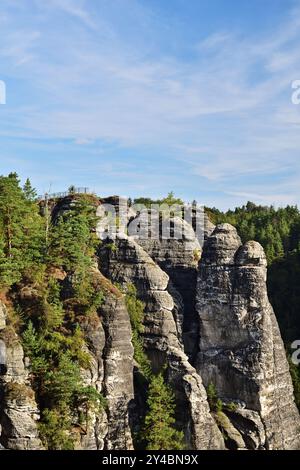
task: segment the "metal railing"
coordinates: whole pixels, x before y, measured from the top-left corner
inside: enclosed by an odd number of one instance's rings
[[[38,196],[38,199],[41,200],[59,199],[62,198],[75,194],[94,194],[86,187],[71,187],[73,188],[69,188],[69,190],[64,192],[48,193],[43,194]]]

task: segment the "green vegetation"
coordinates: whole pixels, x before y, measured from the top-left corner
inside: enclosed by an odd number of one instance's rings
[[[217,412],[221,412],[223,409],[223,403],[218,397],[215,385],[212,383],[210,383],[207,388],[207,395],[208,401],[211,411]]]
[[[4,334],[16,329],[22,339],[26,356],[30,358],[31,378],[41,412],[40,431],[45,445],[50,449],[70,449],[74,447],[75,439],[74,427],[87,425],[91,410],[100,410],[105,404],[103,397],[93,388],[83,386],[79,369],[89,367],[89,356],[85,351],[85,342],[83,333],[80,328],[80,320],[82,316],[87,317],[96,311],[103,300],[103,292],[94,289],[92,267],[96,243],[95,230],[95,210],[86,197],[77,196],[70,210],[65,211],[47,226],[46,218],[41,215],[39,206],[36,201],[36,194],[28,179],[22,189],[17,175],[13,173],[6,177],[0,177],[0,288],[4,290],[14,308],[10,309],[9,325]]]
[[[21,280],[22,276],[31,271],[42,262],[44,253],[43,238],[43,220],[39,215],[36,205],[33,200],[34,193],[28,180],[26,183],[24,192],[20,186],[18,177],[15,173],[11,173],[8,177],[0,177],[0,285],[8,287]]]
[[[152,204],[153,205],[161,205],[166,204],[169,206],[177,206],[175,205],[183,206],[184,203],[182,199],[175,197],[174,193],[170,192],[165,198],[154,200],[150,198],[141,197],[141,198],[134,199],[134,204],[137,205],[142,205],[146,207],[146,208],[150,208]]]
[[[132,330],[132,340],[134,348],[134,358],[139,365],[141,373],[147,386],[147,410],[142,428],[136,437],[137,444],[149,450],[175,450],[184,448],[183,437],[183,433],[178,431],[174,428],[176,407],[174,394],[171,389],[165,382],[162,371],[158,376],[153,373],[150,362],[144,350],[142,334],[144,330],[143,322],[144,310],[144,304],[137,297],[136,288],[132,285],[128,285],[126,289],[126,302],[127,308],[130,318]]]
[[[216,388],[214,384],[210,383],[208,386],[206,391],[207,393],[208,402],[210,407],[210,410],[217,413],[220,413],[226,410],[233,412],[237,410],[237,406],[236,404],[232,402],[228,403],[223,403],[221,399],[218,396]]]
[[[134,358],[139,365],[140,366],[140,370],[144,378],[148,381],[150,381],[152,377],[152,371],[150,362],[146,355],[144,350],[142,334],[144,330],[143,323],[144,305],[141,301],[137,299],[136,294],[136,288],[132,285],[128,285],[126,291],[126,304],[129,315],[132,329],[132,341],[134,349]]]
[[[147,444],[146,447],[147,450],[177,450],[184,449],[184,434],[174,428],[175,420],[175,401],[174,394],[168,385],[166,385],[162,374],[161,372],[159,375],[153,376],[149,386],[147,403],[148,407],[148,411],[145,418],[145,422],[142,434]]]
[[[106,249],[111,250],[111,252],[115,252],[113,253],[117,252],[117,245],[113,242],[109,243],[108,243],[105,245]]]
[[[193,251],[193,255],[194,261],[198,263],[200,261],[201,257],[201,250],[197,249],[196,249]]]

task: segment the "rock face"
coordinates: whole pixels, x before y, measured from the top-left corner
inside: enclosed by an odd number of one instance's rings
[[[201,253],[201,246],[191,225],[184,221],[179,217],[175,217],[171,220],[167,219],[171,228],[171,237],[165,237],[161,230],[157,235],[158,236],[149,238],[143,237],[143,233],[145,233],[148,221],[148,214],[143,213],[138,218],[141,225],[141,236],[136,236],[136,241],[150,256],[168,275],[172,285],[168,290],[176,299],[176,292],[171,292],[173,286],[180,295],[182,299],[181,305],[182,309],[182,335],[185,351],[192,362],[198,351],[199,323],[195,308],[195,297],[197,277],[197,268]]]
[[[24,354],[23,349],[17,336],[11,327],[6,326],[6,319],[7,315],[5,306],[0,301],[0,337],[1,355],[0,390],[0,442],[3,447],[7,449],[18,450],[27,450],[44,449],[38,435],[37,422],[39,418],[39,411],[35,400],[35,396],[30,384],[27,370],[24,363]]]
[[[91,355],[91,368],[82,372],[85,384],[95,387],[98,391],[103,393],[107,401],[107,410],[93,416],[86,434],[81,443],[83,449],[103,450],[101,449],[128,450],[133,449],[129,419],[130,407],[134,397],[133,384],[133,349],[131,341],[131,327],[123,295],[96,269],[94,269],[94,287],[104,293],[105,299],[98,311],[98,316],[89,321],[85,319],[81,325],[87,340],[89,354]]]
[[[170,280],[168,291],[172,296],[176,305],[180,304],[177,316],[181,318],[182,341],[190,362],[194,364],[199,348],[199,321],[195,306],[196,300],[196,289],[199,259],[201,258],[203,243],[213,231],[215,227],[201,208],[188,216],[189,222],[178,216],[170,217],[163,217],[161,221],[156,213],[149,211],[143,211],[130,223],[129,227],[138,225],[138,229],[134,239],[168,275]]]
[[[108,434],[106,438],[106,448],[117,450],[131,450],[133,447],[131,433],[129,425],[129,412],[134,398],[133,383],[133,348],[131,342],[131,327],[123,296],[119,297],[115,296],[109,296],[106,300],[100,311],[103,318],[103,327],[105,335],[105,346],[103,351],[104,367],[104,389],[108,404]]]
[[[215,384],[218,394],[223,401],[236,403],[237,409],[233,414],[232,419],[253,448],[282,449],[292,449],[300,447],[299,424],[299,415],[294,402],[293,391],[288,364],[274,313],[268,299],[266,284],[267,266],[266,258],[262,248],[257,242],[248,242],[243,246],[235,229],[226,223],[216,228],[205,244],[202,258],[200,262],[197,289],[197,310],[199,315],[200,329],[199,351],[197,368],[206,386],[210,383]]]
[[[243,245],[235,229],[227,223],[214,227],[205,215],[200,240],[196,229],[198,213],[193,205],[190,224],[176,216],[167,219],[165,214],[158,216],[157,223],[149,227],[149,210],[127,208],[127,200],[117,197],[106,198],[100,201],[94,195],[87,200],[101,218],[96,233],[102,239],[94,259],[95,263],[91,269],[92,289],[104,295],[101,306],[85,315],[75,316],[84,336],[83,349],[90,359],[88,368],[81,370],[82,383],[100,392],[107,400],[104,409],[77,410],[72,425],[76,449],[93,450],[133,450],[133,432],[140,429],[141,420],[146,404],[146,385],[140,381],[140,367],[134,360],[131,325],[123,292],[130,283],[135,286],[138,298],[145,304],[143,323],[143,344],[154,373],[164,369],[165,380],[174,389],[176,404],[176,426],[185,433],[186,449],[275,450],[300,448],[300,417],[294,402],[292,384],[284,348],[273,310],[269,302],[266,287],[267,263],[263,248],[256,242],[249,242]],[[21,340],[7,320],[7,309],[0,300],[0,449],[44,449],[38,433],[40,414],[31,382],[29,360],[25,358]],[[55,204],[54,200],[40,210],[51,211],[53,223],[67,211],[77,209],[80,201],[76,195],[70,195]],[[51,274],[60,282],[63,297],[68,300],[75,274],[56,269]],[[23,286],[19,296],[35,310],[33,290]],[[214,384],[219,400],[215,404],[205,391],[210,384]],[[113,213],[117,215],[117,221],[111,230],[107,225]],[[88,413],[88,418],[83,425],[82,421],[83,412]],[[162,221],[170,229],[164,232]]]
[[[76,449],[93,450],[113,449],[118,450],[131,450],[133,446],[129,422],[130,407],[134,397],[133,386],[133,349],[131,341],[131,328],[124,297],[98,270],[94,270],[95,289],[100,289],[105,295],[105,299],[98,312],[94,318],[83,318],[81,325],[87,342],[86,351],[90,357],[90,367],[81,371],[83,382],[86,386],[91,386],[104,395],[107,403],[107,410],[91,411],[87,423],[79,426],[74,421],[74,430],[78,430],[78,440],[76,437]],[[40,415],[30,383],[28,370],[25,366],[24,353],[19,339],[11,327],[6,327],[6,307],[0,303],[0,357],[1,361],[0,390],[0,443],[4,448],[18,450],[37,450],[43,447],[38,435],[38,429],[37,425]]]
[[[154,371],[159,371],[163,365],[167,365],[167,375],[169,383],[173,386],[176,394],[178,414],[177,421],[179,427],[184,429],[188,447],[196,449],[220,449],[224,447],[223,438],[210,414],[205,390],[200,377],[190,364],[177,335],[176,321],[173,316],[174,302],[167,290],[169,280],[168,275],[159,268],[149,256],[133,239],[123,238],[115,241],[114,249],[109,245],[103,245],[100,250],[100,267],[104,274],[115,282],[119,283],[125,287],[129,284],[134,284],[137,290],[138,296],[145,304],[144,319],[144,344],[146,352],[151,360]]]

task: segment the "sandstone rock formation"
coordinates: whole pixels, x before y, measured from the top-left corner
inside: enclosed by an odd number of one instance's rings
[[[154,371],[158,371],[167,364],[167,377],[176,394],[178,408],[177,424],[184,429],[188,448],[203,449],[220,449],[224,447],[223,438],[210,414],[205,390],[200,377],[188,361],[177,335],[176,321],[173,316],[174,302],[167,290],[169,280],[168,275],[159,268],[149,256],[132,238],[122,238],[115,241],[113,251],[110,244],[102,246],[99,253],[101,270],[109,278],[125,287],[129,284],[134,284],[137,290],[138,296],[145,303],[144,322],[144,343],[147,354],[151,360]]]
[[[123,296],[115,295],[106,296],[105,304],[100,308],[100,313],[103,319],[103,327],[105,335],[105,346],[103,351],[104,369],[104,390],[108,403],[108,434],[106,438],[106,448],[118,450],[132,449],[132,438],[129,423],[129,414],[134,396],[133,385],[133,348],[131,342],[131,327]]]
[[[28,372],[24,362],[24,353],[19,339],[12,327],[6,325],[6,319],[7,315],[6,308],[0,301],[0,336],[2,361],[0,375],[0,442],[3,447],[7,449],[18,450],[33,450],[44,449],[38,435],[37,421],[39,420],[39,411],[35,400],[35,396],[30,384]]]
[[[76,449],[103,450],[133,450],[133,434],[145,409],[146,387],[134,379],[140,375],[139,366],[133,358],[132,331],[123,291],[132,283],[137,289],[137,297],[145,303],[143,337],[145,351],[151,362],[154,373],[164,368],[165,378],[175,392],[176,404],[176,426],[184,432],[187,449],[294,449],[300,447],[300,418],[294,402],[292,384],[284,348],[273,310],[268,299],[266,283],[267,269],[266,257],[261,246],[255,242],[242,243],[235,229],[226,223],[215,227],[205,215],[200,238],[195,232],[195,211],[190,223],[177,216],[172,217],[150,214],[157,222],[149,228],[149,210],[137,212],[127,208],[127,200],[115,196],[101,201],[92,196],[90,201],[98,216],[105,217],[105,203],[116,209],[118,221],[99,244],[92,270],[93,290],[103,293],[103,303],[90,315],[76,317],[84,336],[84,350],[90,359],[88,367],[81,370],[82,384],[92,387],[106,398],[107,407],[89,411],[89,419],[83,425],[75,415],[71,433],[76,434]],[[40,414],[31,382],[29,359],[25,358],[21,340],[7,320],[7,309],[0,300],[0,446],[9,449],[43,449],[37,428]],[[66,211],[73,210],[78,202],[76,196],[70,195],[51,206],[53,222]],[[68,298],[68,289],[72,289],[73,274],[62,271],[55,274]],[[211,383],[215,386],[222,408],[213,407],[205,391]],[[97,232],[99,237],[107,221],[101,220]],[[171,231],[162,231],[162,217]]]
[[[202,258],[200,262],[197,289],[197,307],[200,324],[200,335],[197,368],[206,386],[210,383],[214,383],[221,399],[226,402],[234,402],[237,407],[236,412],[231,414],[232,420],[248,442],[252,448],[281,449],[289,449],[298,448],[300,444],[299,425],[299,415],[294,402],[292,386],[287,359],[273,310],[268,299],[266,284],[267,266],[265,254],[261,246],[255,242],[248,242],[243,246],[235,228],[226,223],[216,228],[205,244]],[[250,430],[251,426],[255,437],[251,439]]]
[[[198,212],[190,214],[186,221],[178,216],[169,217],[163,216],[162,221],[157,212],[144,210],[129,224],[129,228],[139,225],[134,237],[136,241],[168,275],[170,280],[168,291],[172,296],[176,304],[180,304],[179,314],[182,318],[182,338],[185,351],[193,365],[198,352],[199,324],[198,317],[195,307],[198,264],[202,251],[203,243],[213,231],[215,227],[210,221],[206,214],[199,207]]]
[[[85,384],[92,386],[98,391],[103,393],[107,401],[107,410],[93,415],[86,433],[81,440],[81,447],[84,449],[103,450],[101,449],[128,450],[132,449],[132,440],[129,422],[130,407],[134,397],[133,384],[133,349],[131,341],[131,327],[123,296],[120,291],[111,284],[98,270],[93,269],[94,287],[104,293],[104,301],[98,311],[98,315],[91,319],[86,319],[81,323],[81,327],[85,334],[89,353],[91,357],[91,368],[82,371]]]
[[[192,227],[185,221],[178,217],[170,219],[166,219],[166,226],[171,226],[170,235],[162,233],[158,226],[157,232],[150,237],[144,237],[149,223],[148,218],[148,214],[144,212],[136,219],[140,224],[141,231],[135,240],[168,275],[172,285],[168,288],[170,294],[173,286],[180,295],[182,299],[182,325],[183,341],[185,346],[185,350],[191,361],[195,358],[198,350],[199,323],[195,308],[195,297],[197,277],[197,270],[198,262],[201,256],[201,246]],[[176,296],[174,289],[172,296]]]

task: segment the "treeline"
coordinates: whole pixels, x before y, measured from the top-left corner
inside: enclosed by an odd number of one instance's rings
[[[169,206],[183,206],[184,204],[183,200],[179,198],[174,195],[174,192],[169,192],[166,197],[165,197],[161,199],[152,199],[148,197],[142,197],[134,199],[133,202],[136,205],[141,205],[146,207],[147,208],[151,208],[151,205],[160,205],[158,206],[165,204]]]
[[[244,206],[224,213],[215,208],[211,209],[206,208],[207,213],[214,224],[226,222],[235,226],[244,243],[249,240],[255,240],[262,244],[265,250],[269,266],[268,279],[269,294],[278,319],[283,337],[288,343],[300,337],[300,317],[299,313],[300,303],[300,212],[298,208],[293,206],[276,209],[272,207],[258,206],[249,202]]]
[[[212,209],[206,208],[209,217],[214,224],[226,222],[235,226],[244,242],[251,240],[255,240],[262,244],[266,253],[269,265],[271,265],[275,260],[282,259],[291,252],[299,251],[300,245],[300,213],[298,208],[294,206],[288,206],[284,208],[275,209],[272,205],[271,207],[254,205],[256,204],[249,202],[246,205],[224,213],[215,208]]]

